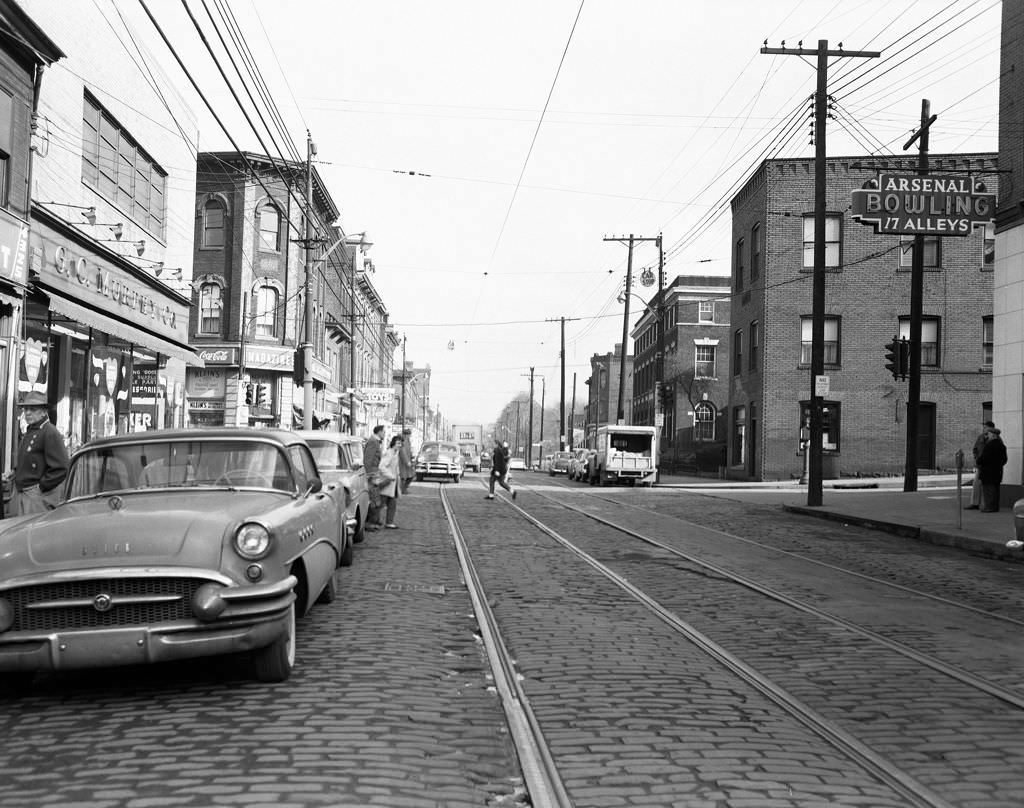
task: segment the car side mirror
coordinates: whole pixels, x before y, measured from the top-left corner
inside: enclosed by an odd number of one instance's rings
[[[319,477],[310,479],[309,485],[307,491],[307,495],[319,493],[322,490],[323,486],[322,480]]]

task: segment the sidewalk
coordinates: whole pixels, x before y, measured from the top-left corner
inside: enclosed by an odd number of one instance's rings
[[[903,478],[887,478],[883,480],[824,480],[821,506],[807,506],[807,487],[796,482],[754,483],[712,480],[705,478],[662,475],[657,487],[682,488],[704,494],[763,504],[775,504],[788,511],[870,528],[933,544],[954,547],[998,559],[1024,562],[1024,550],[1006,548],[1006,542],[1015,538],[1012,502],[1003,502],[999,513],[962,510],[970,502],[970,484],[965,485],[958,496],[955,475],[930,475],[919,478],[917,492],[902,492]]]

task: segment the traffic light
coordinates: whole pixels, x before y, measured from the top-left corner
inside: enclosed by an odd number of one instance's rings
[[[894,379],[906,379],[909,371],[909,340],[894,336],[892,340],[886,344],[886,368],[892,375]]]
[[[269,385],[265,384],[256,384],[255,399],[257,407],[266,409],[270,407],[269,394]]]
[[[255,387],[253,383],[250,382],[245,384],[245,405],[252,405],[254,400],[254,391]]]
[[[303,346],[295,349],[293,360],[293,382],[295,386],[302,387],[304,383],[305,354]]]
[[[660,391],[662,408],[663,412],[668,412],[672,407],[672,392],[670,386],[662,382]]]

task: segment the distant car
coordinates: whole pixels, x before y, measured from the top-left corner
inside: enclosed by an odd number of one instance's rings
[[[509,461],[509,466],[508,466],[510,470],[526,470],[526,464],[524,459],[520,457],[512,457]]]
[[[567,474],[568,479],[578,481],[585,481],[587,478],[587,470],[590,457],[594,454],[593,450],[584,448],[575,450],[570,459]]]
[[[296,434],[303,438],[313,453],[320,475],[326,486],[340,485],[344,491],[345,521],[348,534],[355,544],[364,541],[366,522],[370,508],[370,500],[365,472],[362,462],[364,438],[344,433],[315,430],[297,430]]]
[[[550,463],[548,469],[549,476],[554,476],[559,473],[567,473],[571,456],[570,452],[564,451],[559,451],[552,454]]]
[[[85,444],[71,459],[64,499],[54,510],[0,521],[0,674],[6,688],[26,683],[36,672],[159,662],[249,652],[260,681],[284,681],[295,663],[295,622],[317,602],[331,602],[337,595],[335,571],[352,551],[345,535],[340,490],[326,491],[309,448],[295,432],[238,428],[146,431],[104,438]]]
[[[450,479],[455,483],[459,482],[463,474],[463,468],[462,459],[459,448],[456,444],[447,442],[429,441],[422,444],[416,457],[415,464],[415,479],[420,482],[429,477],[438,477]]]
[[[548,471],[550,468],[553,455],[551,454],[547,454],[541,459],[539,471]]]

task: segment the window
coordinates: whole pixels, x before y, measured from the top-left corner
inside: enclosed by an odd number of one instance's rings
[[[736,259],[735,264],[735,290],[742,290],[744,283],[744,262],[745,254],[744,239],[740,238],[736,243],[735,254]]]
[[[270,203],[260,207],[259,218],[260,248],[264,250],[280,251],[280,216],[277,208]]]
[[[831,452],[838,452],[840,448],[840,403],[832,401],[822,401],[822,449]],[[800,404],[800,419],[796,426],[797,430],[796,435],[798,441],[801,427],[809,423],[810,415],[810,409],[809,402],[803,400]]]
[[[225,212],[223,204],[217,200],[208,200],[204,206],[203,215],[202,248],[223,248],[224,244],[225,222]]]
[[[216,283],[203,283],[200,288],[199,302],[200,314],[200,333],[207,334],[219,334],[221,329],[222,305],[222,290],[220,285]]]
[[[923,317],[922,321],[921,342],[921,367],[938,367],[940,362],[939,349],[939,331],[940,319],[933,317]],[[910,339],[910,319],[901,317],[899,323],[899,337]]]
[[[936,268],[940,266],[940,238],[936,236],[924,236],[924,258],[923,267],[928,268]],[[901,238],[899,252],[900,256],[899,263],[900,268],[911,268],[914,238],[913,236]]]
[[[991,367],[993,363],[994,343],[994,318],[991,316],[986,316],[982,318],[982,364],[987,367]]]
[[[702,441],[713,441],[715,438],[715,408],[707,402],[701,401],[694,408],[694,429],[693,438],[695,442]]]
[[[702,323],[710,323],[714,321],[714,301],[699,301],[698,321]]]
[[[982,271],[993,271],[995,262],[995,224],[989,221],[984,228],[983,254]]]
[[[12,147],[12,96],[0,89],[0,206],[7,207],[9,200],[9,166]]]
[[[699,378],[716,378],[716,346],[712,345],[696,345],[695,370],[695,376]]]
[[[733,375],[739,375],[742,369],[742,359],[743,333],[741,329],[737,329],[734,334],[733,345]]]
[[[762,229],[759,223],[754,225],[751,231],[750,260],[750,279],[752,283],[759,277],[761,267],[763,247],[763,236]]]
[[[740,465],[744,463],[745,459],[746,410],[744,406],[735,406],[733,410],[732,439],[732,457],[731,461],[733,465]]]
[[[752,371],[757,371],[759,340],[759,324],[756,320],[751,322],[749,334],[749,369]]]
[[[164,234],[166,214],[165,204],[166,174],[100,105],[93,97],[87,94],[84,99],[82,158],[82,177],[84,182],[95,189],[105,198],[116,205],[140,226],[162,238]]]
[[[255,333],[257,337],[275,337],[277,330],[278,308],[278,290],[271,286],[262,286],[256,291],[255,322]]]
[[[841,356],[840,347],[840,317],[824,317],[824,365],[839,365]],[[809,317],[801,317],[801,349],[800,364],[809,365],[811,362],[813,319]]]
[[[841,230],[841,216],[829,213],[826,217],[825,232],[825,268],[838,268],[840,264]],[[803,223],[803,265],[805,269],[814,269],[814,259],[815,223],[813,214],[804,216]]]

